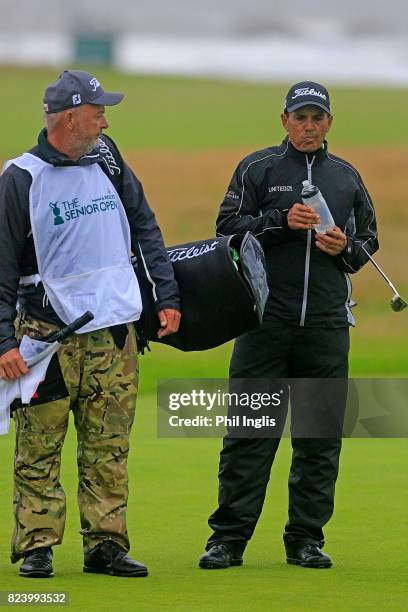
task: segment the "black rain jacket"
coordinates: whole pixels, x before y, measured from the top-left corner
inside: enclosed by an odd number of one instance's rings
[[[253,232],[264,245],[270,293],[264,316],[268,320],[280,320],[296,326],[321,327],[333,328],[354,325],[354,319],[351,312],[351,284],[348,274],[357,272],[368,260],[367,253],[372,254],[378,249],[376,222],[373,204],[358,172],[347,162],[329,153],[327,143],[313,154],[299,152],[286,137],[281,145],[272,147],[250,154],[238,165],[221,206],[217,222],[217,234],[222,235]],[[301,201],[302,181],[308,179],[320,189],[330,209],[336,225],[347,235],[347,247],[339,256],[331,256],[320,251],[315,245],[314,230],[289,230],[287,220],[288,209]]]

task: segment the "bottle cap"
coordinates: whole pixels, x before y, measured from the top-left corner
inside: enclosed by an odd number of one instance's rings
[[[313,196],[318,193],[318,188],[310,183],[308,180],[306,180],[302,182],[303,188],[301,193],[302,197],[308,198]]]

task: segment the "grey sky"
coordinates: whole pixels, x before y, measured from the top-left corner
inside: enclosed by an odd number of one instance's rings
[[[407,34],[408,4],[406,0],[391,0],[385,1],[371,0],[203,0],[151,0],[147,1],[121,0],[22,0],[12,4],[9,0],[0,0],[1,15],[0,32],[47,31],[53,34],[68,30],[124,32],[138,34],[161,34],[185,36],[204,35],[253,35],[271,32],[286,34],[303,34],[327,31],[328,35],[335,34],[338,28],[345,34]]]

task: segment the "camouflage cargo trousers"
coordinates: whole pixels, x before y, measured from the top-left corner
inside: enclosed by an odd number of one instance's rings
[[[70,409],[72,410],[77,434],[78,499],[82,535],[85,553],[106,539],[112,539],[127,551],[130,547],[126,524],[128,489],[127,462],[129,447],[129,436],[134,418],[138,383],[138,364],[136,339],[133,325],[128,325],[129,331],[123,351],[117,348],[108,329],[75,335],[64,341],[57,354],[69,397],[17,410],[14,414],[16,429],[16,442],[14,472],[14,508],[15,526],[12,541],[11,561],[16,563],[28,550],[62,543],[66,513],[65,493],[60,482],[61,452],[68,425]],[[56,327],[24,316],[19,323],[18,335],[46,335]]]

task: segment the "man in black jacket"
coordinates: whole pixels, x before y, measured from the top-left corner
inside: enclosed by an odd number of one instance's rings
[[[238,166],[221,206],[216,228],[221,235],[252,231],[265,246],[270,293],[262,326],[236,339],[230,366],[230,377],[239,379],[324,378],[346,379],[348,374],[349,326],[354,324],[351,308],[351,285],[348,274],[357,272],[378,248],[375,214],[370,197],[357,171],[347,162],[329,153],[325,138],[332,124],[329,94],[324,86],[311,82],[301,82],[291,87],[286,98],[281,121],[288,134],[282,144],[249,155]],[[261,513],[272,464],[280,440],[275,438],[235,438],[227,435],[221,452],[219,476],[219,505],[208,521],[213,531],[200,562],[200,568],[220,568],[243,564],[242,555]],[[284,534],[287,562],[310,568],[331,567],[331,558],[321,550],[324,544],[323,527],[332,516],[341,442],[339,435],[317,438],[304,435],[292,439],[293,454],[289,480],[289,515]],[[323,234],[313,230],[321,218],[301,201],[302,181],[307,180],[320,188],[337,226]],[[292,410],[296,411],[298,399],[311,414],[312,404],[292,394]]]
[[[86,310],[93,311],[94,319],[75,335],[64,342],[59,350],[57,367],[63,372],[60,385],[47,387],[47,379],[39,388],[30,405],[15,412],[17,440],[15,458],[15,526],[12,543],[12,562],[24,558],[19,575],[30,577],[52,577],[52,546],[62,542],[65,518],[65,496],[59,480],[60,455],[68,423],[69,410],[73,410],[78,437],[79,505],[85,557],[84,571],[124,576],[147,576],[147,567],[126,555],[130,547],[126,525],[127,487],[127,459],[138,384],[137,347],[133,322],[139,318],[142,308],[139,286],[130,261],[132,251],[137,256],[153,286],[159,338],[177,331],[180,318],[180,302],[178,289],[158,225],[144,195],[142,185],[122,159],[113,141],[101,133],[108,127],[104,108],[119,103],[124,95],[104,92],[97,78],[83,71],[66,71],[45,91],[44,106],[47,128],[40,132],[37,146],[7,164],[0,183],[0,377],[11,381],[25,374],[28,368],[20,354],[14,328],[17,298],[19,303],[18,338],[25,334],[42,336],[72,321]]]

